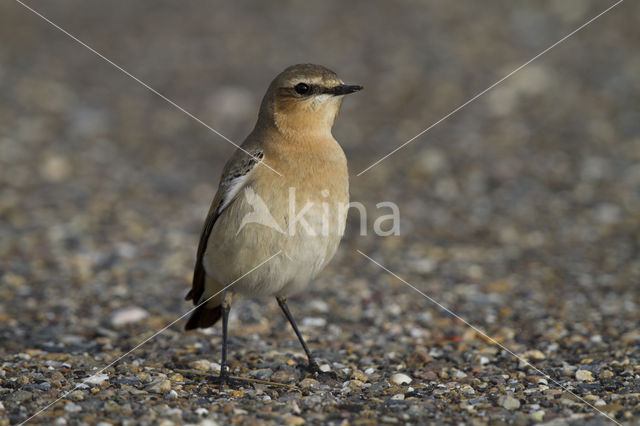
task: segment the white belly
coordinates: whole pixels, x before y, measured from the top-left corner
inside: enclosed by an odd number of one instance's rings
[[[329,207],[329,216],[320,203],[316,204],[303,216],[316,235],[310,235],[304,227],[300,225],[290,229],[291,213],[288,203],[276,203],[279,193],[273,192],[259,193],[261,199],[268,208],[271,219],[254,216],[251,222],[243,223],[243,218],[256,211],[255,204],[247,201],[247,196],[243,193],[223,212],[212,230],[204,260],[206,272],[224,287],[236,281],[229,290],[253,296],[273,295],[286,297],[302,290],[324,268],[334,255],[344,231],[346,215],[346,210],[340,210],[339,203],[347,204],[348,199],[346,194]],[[278,252],[279,254],[269,261],[252,271],[251,270]]]

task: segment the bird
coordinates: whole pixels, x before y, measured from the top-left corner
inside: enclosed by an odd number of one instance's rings
[[[222,352],[219,382],[224,384],[230,381],[227,359],[229,313],[234,294],[256,297],[274,296],[307,355],[309,371],[317,375],[322,371],[304,339],[287,304],[287,298],[303,291],[324,268],[334,256],[344,233],[349,195],[349,177],[346,157],[340,145],[332,135],[332,127],[345,95],[362,90],[362,86],[345,84],[336,73],[321,65],[297,64],[288,67],[273,79],[262,100],[255,127],[226,163],[215,195],[203,226],[197,250],[191,290],[185,298],[197,305],[185,326],[186,330],[211,327],[222,318]]]

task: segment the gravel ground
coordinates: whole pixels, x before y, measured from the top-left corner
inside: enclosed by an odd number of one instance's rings
[[[39,11],[235,141],[241,141],[253,124],[261,97],[270,80],[288,64],[313,61],[334,69],[348,82],[365,85],[365,91],[346,100],[333,133],[343,144],[352,172],[352,198],[368,206],[367,236],[360,235],[358,214],[350,215],[347,234],[335,259],[306,294],[292,299],[290,305],[321,364],[335,374],[313,377],[304,370],[304,354],[274,300],[238,300],[232,309],[230,351],[232,374],[248,379],[242,385],[220,389],[207,379],[219,369],[220,329],[183,333],[184,318],[156,337],[154,333],[191,308],[183,299],[189,285],[199,232],[223,164],[234,148],[13,1],[0,3],[0,426],[19,423],[66,393],[66,397],[30,421],[45,424],[315,423],[488,424],[612,424],[597,409],[624,425],[640,423],[640,57],[638,51],[640,4],[627,1],[368,172],[356,174],[607,7],[611,2],[579,0],[567,1],[410,2],[232,3],[145,1],[89,1],[31,2]],[[399,237],[373,235],[373,219],[390,211],[375,207],[381,201],[397,202],[402,217]],[[365,253],[520,356],[520,360],[357,252]]]

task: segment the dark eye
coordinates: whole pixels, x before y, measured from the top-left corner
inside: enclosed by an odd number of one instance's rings
[[[310,86],[304,83],[298,83],[298,84],[294,86],[294,89],[298,94],[303,95],[308,94],[310,91]]]

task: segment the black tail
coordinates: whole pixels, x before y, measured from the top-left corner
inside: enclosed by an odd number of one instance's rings
[[[185,327],[185,330],[190,330],[198,328],[205,328],[209,327],[213,325],[220,319],[222,314],[222,310],[220,305],[213,308],[209,308],[205,305],[202,305],[195,310],[189,319]]]

